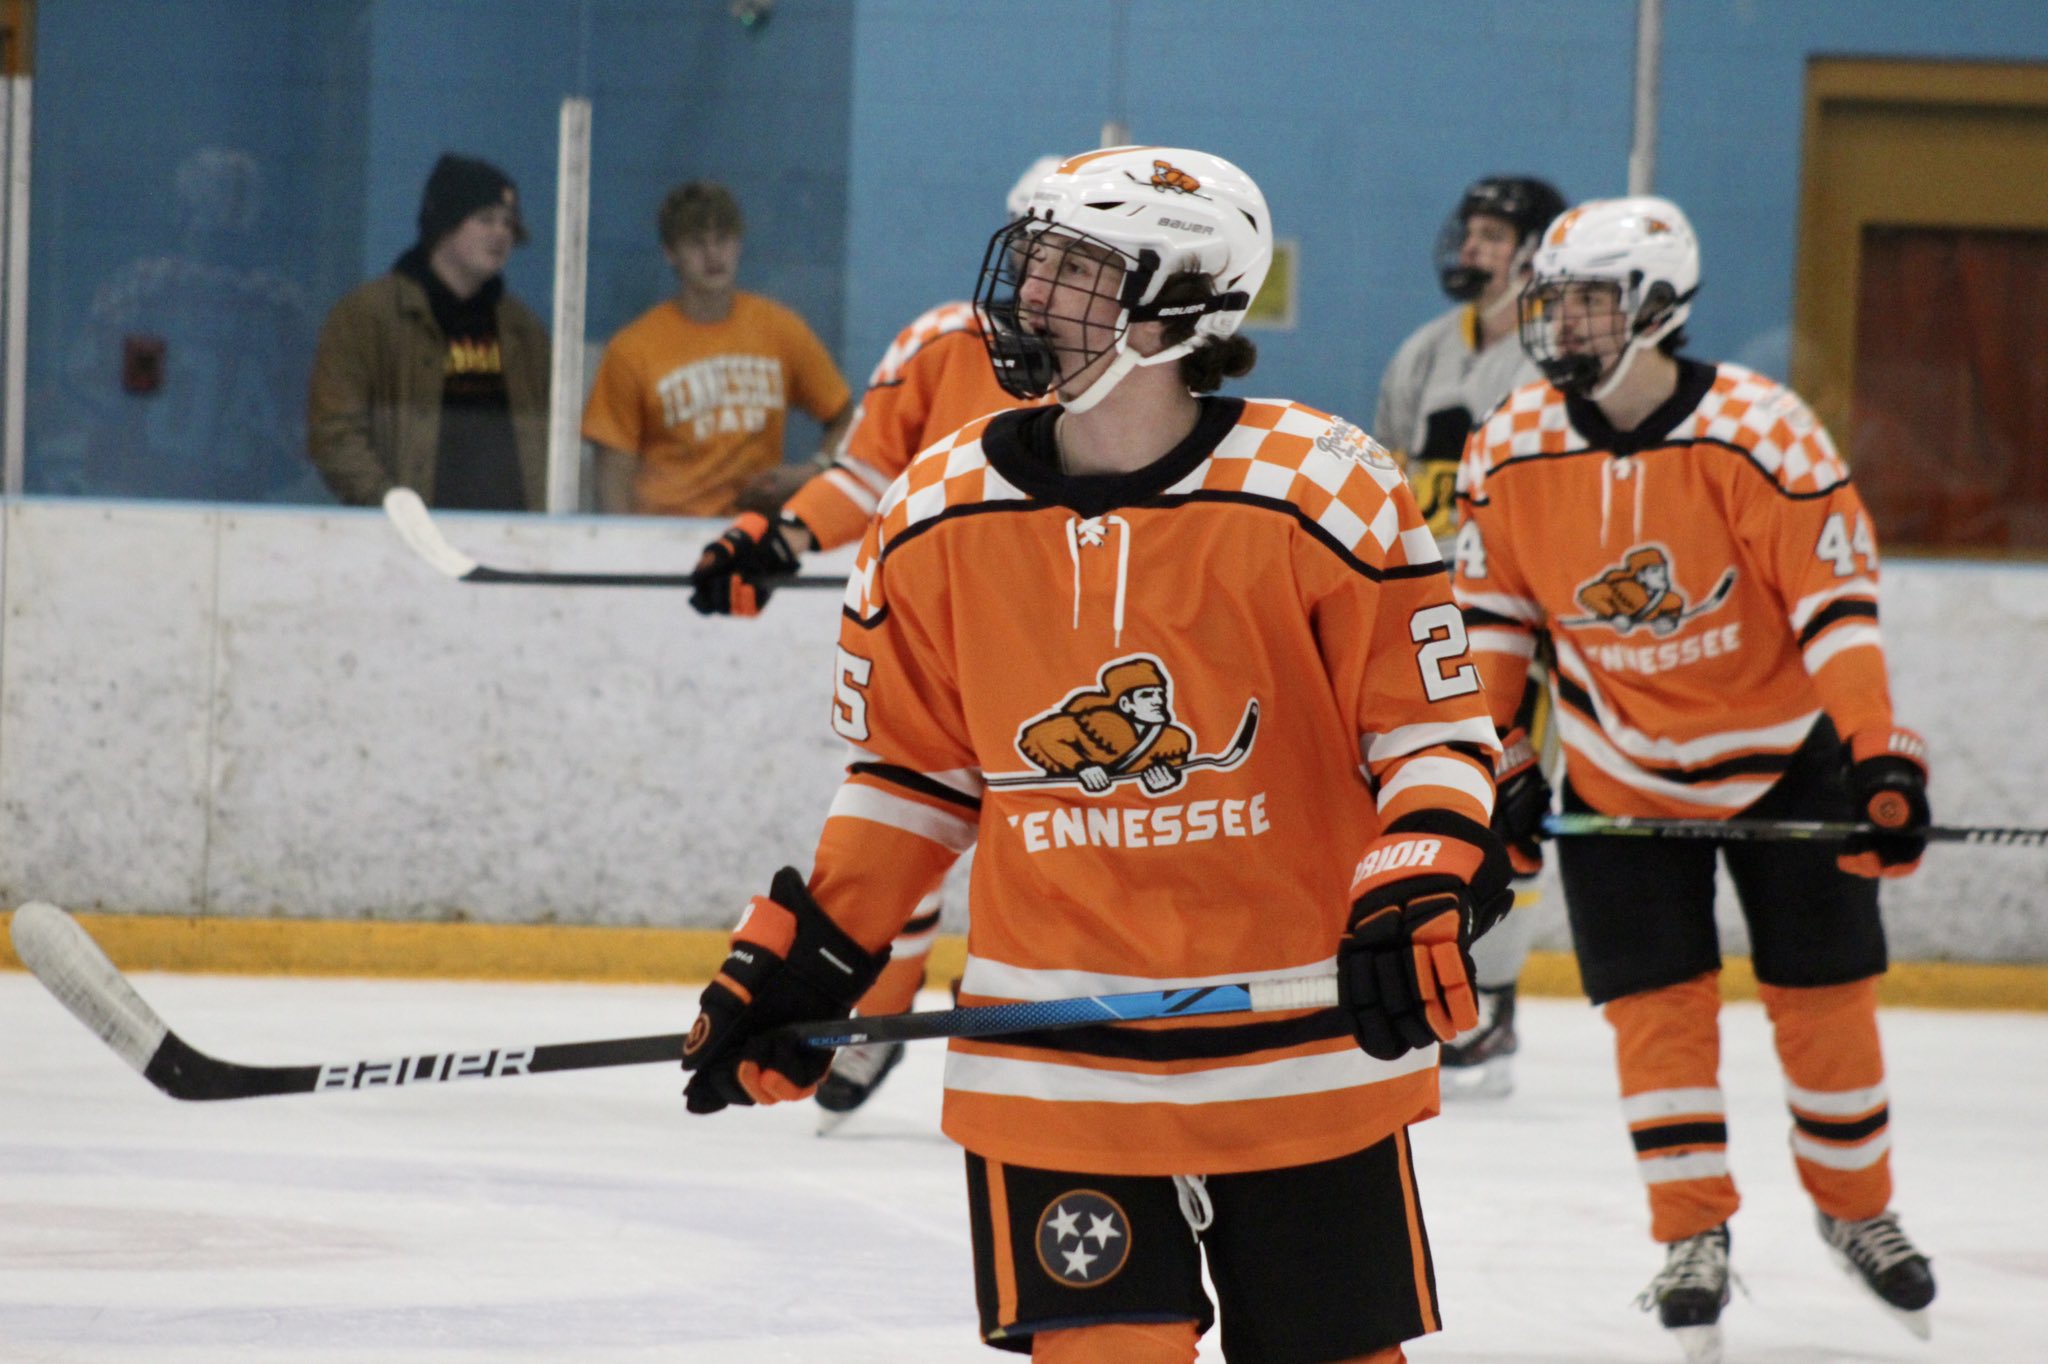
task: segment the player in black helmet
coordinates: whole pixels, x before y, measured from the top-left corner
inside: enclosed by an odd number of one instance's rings
[[[1567,208],[1562,194],[1545,180],[1519,175],[1493,175],[1475,181],[1465,190],[1437,238],[1436,266],[1442,288],[1458,305],[1421,327],[1403,343],[1382,378],[1373,435],[1402,458],[1424,515],[1448,559],[1456,514],[1453,494],[1458,463],[1468,434],[1510,390],[1542,376],[1517,342],[1516,300],[1528,277],[1528,265],[1545,228]],[[1442,1083],[1445,1096],[1503,1096],[1512,1089],[1511,1059],[1517,1044],[1514,1020],[1516,981],[1528,954],[1534,923],[1525,903],[1474,949],[1482,1024],[1444,1049]],[[1512,737],[1535,735],[1535,747],[1521,741],[1513,750],[1531,765],[1544,739],[1545,688],[1529,687],[1530,708]],[[1512,789],[1537,789],[1533,782],[1517,782]]]

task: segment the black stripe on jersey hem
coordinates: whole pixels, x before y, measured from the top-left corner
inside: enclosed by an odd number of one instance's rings
[[[1827,628],[1841,620],[1856,618],[1878,619],[1878,609],[1875,601],[1864,600],[1842,600],[1831,603],[1816,614],[1799,633],[1798,644],[1802,649]]]
[[[1883,1130],[1888,1124],[1888,1106],[1865,1118],[1849,1121],[1831,1121],[1811,1118],[1794,1110],[1792,1116],[1798,1130],[1813,1137],[1836,1142],[1850,1143],[1863,1141]]]
[[[1634,1147],[1639,1156],[1682,1146],[1725,1146],[1727,1142],[1727,1124],[1718,1120],[1657,1125],[1631,1133]]]
[[[878,381],[868,384],[865,391],[870,392],[902,386],[907,380],[900,378],[895,379]]]
[[[928,797],[945,801],[977,814],[981,808],[981,801],[914,770],[899,765],[879,762],[856,762],[849,765],[849,773],[872,776]]]
[[[1741,776],[1782,776],[1791,766],[1793,753],[1765,753],[1745,755],[1694,768],[1683,768],[1653,765],[1634,759],[1628,759],[1637,769],[1661,779],[1683,784],[1706,784]],[[1598,723],[1590,697],[1580,686],[1559,674],[1553,674],[1559,704],[1567,706],[1590,727],[1597,729]]]
[[[898,936],[910,936],[923,933],[936,926],[942,915],[942,908],[935,908],[925,913],[913,916],[899,931]]]
[[[1343,1012],[1324,1008],[1300,1017],[1243,1024],[1166,1030],[1139,1030],[1117,1025],[1090,1025],[1076,1028],[1027,1031],[988,1039],[1001,1045],[1108,1059],[1162,1062],[1242,1058],[1260,1052],[1353,1036]]]

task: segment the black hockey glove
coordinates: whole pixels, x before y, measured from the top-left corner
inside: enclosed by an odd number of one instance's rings
[[[1526,730],[1518,726],[1502,738],[1503,753],[1496,765],[1496,795],[1491,828],[1504,845],[1514,876],[1524,878],[1540,874],[1544,863],[1541,843],[1543,818],[1552,810],[1552,789],[1542,773],[1539,760]]]
[[[803,877],[793,868],[783,868],[774,876],[768,897],[756,897],[734,934],[731,953],[700,999],[700,1012],[685,1042],[682,1066],[691,1076],[683,1091],[690,1113],[709,1114],[731,1105],[764,1104],[804,1098],[816,1088],[829,1067],[832,1052],[805,1046],[775,1031],[790,1023],[846,1018],[887,962],[889,950],[869,954],[833,922],[807,891]]]
[[[1490,831],[1473,821],[1445,811],[1426,811],[1398,819],[1366,851],[1354,875],[1348,931],[1338,948],[1338,995],[1361,1048],[1380,1060],[1394,1060],[1411,1050],[1452,1039],[1479,1023],[1469,946],[1513,906],[1506,854]]]
[[[751,617],[758,613],[770,597],[775,579],[795,573],[799,558],[789,544],[784,531],[759,513],[750,512],[739,516],[723,535],[705,547],[691,575],[693,590],[689,603],[701,614]]]
[[[1848,784],[1856,818],[1885,832],[1852,837],[1837,860],[1843,870],[1865,877],[1901,877],[1916,869],[1927,844],[1924,836],[1915,834],[1931,822],[1927,793],[1926,741],[1909,729],[1868,730],[1851,737]]]

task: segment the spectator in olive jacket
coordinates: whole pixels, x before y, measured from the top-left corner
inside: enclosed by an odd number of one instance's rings
[[[432,507],[485,510],[540,510],[544,505],[550,366],[548,333],[533,311],[505,290],[502,271],[513,247],[526,240],[515,185],[501,170],[485,161],[442,155],[427,181],[419,215],[417,240],[386,274],[355,289],[336,304],[322,327],[313,366],[309,407],[309,456],[334,494],[347,505],[375,505],[394,484],[412,487]]]

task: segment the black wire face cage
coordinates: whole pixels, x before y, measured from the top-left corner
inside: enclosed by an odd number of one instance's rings
[[[1488,272],[1462,263],[1461,259],[1469,215],[1461,210],[1453,212],[1440,229],[1435,246],[1435,263],[1443,292],[1455,302],[1470,302],[1484,292],[1491,278]]]
[[[1618,337],[1624,348],[1637,330],[1619,315],[1624,293],[1614,280],[1565,277],[1554,277],[1530,282],[1518,298],[1519,335],[1523,350],[1554,386],[1564,393],[1583,396],[1597,386],[1621,351],[1606,359],[1587,346],[1593,340],[1583,294],[1596,288],[1609,296]],[[1561,335],[1569,326],[1577,332],[1574,343],[1568,347]]]
[[[1154,252],[1145,251],[1135,260],[1109,243],[1040,218],[1025,217],[996,232],[987,246],[973,302],[982,322],[983,339],[1000,386],[1018,398],[1038,398],[1051,391],[1062,378],[1078,374],[1116,346],[1122,329],[1085,323],[1096,299],[1113,299],[1127,314],[1127,322],[1149,320],[1149,312],[1136,305],[1160,265]],[[1021,295],[1026,279],[1034,274],[1055,287],[1052,300],[1065,311],[1032,315],[1024,306]],[[1046,328],[1055,319],[1081,334],[1081,344],[1055,345]]]

